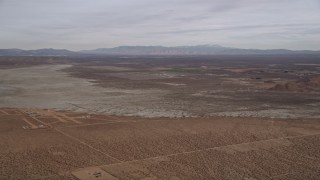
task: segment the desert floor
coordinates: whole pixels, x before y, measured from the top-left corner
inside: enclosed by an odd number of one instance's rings
[[[319,57],[279,56],[211,56],[209,57],[99,57],[0,57],[0,179],[143,179],[147,180],[156,179],[287,179],[319,179],[320,175],[320,64]]]

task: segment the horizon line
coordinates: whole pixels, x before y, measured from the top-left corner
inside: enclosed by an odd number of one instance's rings
[[[278,48],[271,49],[269,48],[265,49],[261,48],[243,48],[233,47],[223,46],[216,44],[199,44],[197,45],[182,45],[174,46],[156,45],[122,45],[111,47],[100,47],[92,49],[73,50],[68,49],[64,48],[56,48],[48,47],[33,49],[15,48],[0,48],[0,49],[4,50],[5,49],[9,50],[12,49],[28,51],[37,50],[51,49],[54,50],[66,50],[74,52],[78,52],[91,50],[104,49],[110,49],[122,47],[163,47],[168,48],[183,47],[187,47],[206,46],[210,46],[215,47],[213,46],[219,47],[235,49],[252,50],[280,50],[299,51],[320,51],[320,49],[316,50],[306,49],[299,49],[301,50],[296,49]]]

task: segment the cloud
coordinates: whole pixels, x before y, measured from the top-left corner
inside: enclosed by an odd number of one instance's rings
[[[235,26],[231,26],[216,28],[206,28],[198,29],[178,30],[174,31],[158,32],[154,32],[150,34],[180,34],[185,33],[183,34],[192,33],[210,32],[217,31],[233,31],[244,30],[261,29],[274,28],[272,29],[279,28],[277,29],[290,28],[302,28],[308,30],[310,29],[306,28],[307,27],[312,27],[317,29],[315,30],[319,30],[320,24],[279,24],[259,25],[249,25]]]
[[[293,34],[291,42],[301,41],[306,48],[313,49],[320,49],[320,45],[315,46],[314,40],[320,40],[317,36],[319,31],[320,8],[318,0],[258,0],[137,0],[90,0],[30,0],[26,1],[14,0],[0,0],[0,37],[2,41],[0,48],[16,47],[21,48],[37,48],[46,47],[76,49],[103,47],[109,47],[127,44],[132,45],[148,45],[159,44],[168,46],[177,45],[203,44],[212,43],[224,45],[235,45],[242,47],[255,46],[249,37],[254,37],[256,44],[260,44],[262,49],[274,46],[286,48],[294,48],[287,43],[282,43],[283,38]]]

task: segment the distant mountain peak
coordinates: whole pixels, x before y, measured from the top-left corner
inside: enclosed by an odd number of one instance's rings
[[[63,49],[58,49],[48,48],[33,50],[9,49],[0,49],[0,56],[72,56],[95,55],[251,55],[257,55],[262,54],[266,55],[271,54],[271,55],[280,54],[319,54],[320,56],[320,51],[311,51],[307,50],[299,51],[295,51],[284,49],[272,49],[268,50],[250,49],[243,49],[237,48],[225,47],[215,44],[203,44],[205,45],[187,46],[177,46],[173,47],[157,46],[122,46],[111,48],[100,48],[92,50],[85,50],[76,52]]]

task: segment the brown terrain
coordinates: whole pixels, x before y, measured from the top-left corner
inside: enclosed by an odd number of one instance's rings
[[[1,168],[0,175],[1,179],[141,179],[259,179],[317,179],[320,174],[320,122],[316,120],[309,120],[245,118],[182,118],[176,119],[162,118],[121,117],[57,111],[46,109],[30,109],[2,108],[0,117],[0,145]]]
[[[157,179],[289,179],[320,179],[320,94],[319,87],[320,65],[319,57],[311,56],[203,56],[199,57],[76,57],[72,58],[60,57],[0,57],[0,179],[142,179],[146,180]]]
[[[308,92],[312,91],[319,92],[320,90],[320,76],[316,76],[314,77],[313,77],[296,81],[292,82],[288,82],[283,84],[278,84],[271,88],[271,90],[289,91],[301,92],[310,91]]]

